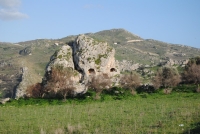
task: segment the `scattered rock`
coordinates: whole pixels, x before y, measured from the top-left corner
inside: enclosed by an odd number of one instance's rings
[[[3,104],[4,104],[10,100],[10,98],[3,98],[5,99],[1,99],[0,103]]]
[[[31,47],[27,47],[22,50],[20,50],[19,54],[24,56],[32,54],[31,53]]]

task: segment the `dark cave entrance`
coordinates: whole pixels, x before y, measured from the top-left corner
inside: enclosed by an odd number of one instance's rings
[[[110,72],[116,72],[118,71],[114,68],[112,68],[111,67]]]
[[[94,75],[95,74],[95,70],[92,68],[91,68],[88,70],[89,74]]]

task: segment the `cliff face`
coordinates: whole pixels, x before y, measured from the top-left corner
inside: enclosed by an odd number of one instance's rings
[[[91,38],[84,35],[79,35],[71,46],[63,46],[60,50],[55,52],[54,55],[52,55],[50,60],[46,69],[46,74],[50,75],[51,71],[51,68],[55,66],[61,66],[65,68],[71,68],[74,72],[75,75],[72,76],[73,84],[76,89],[74,94],[83,93],[87,92],[87,84],[92,76],[102,74],[108,74],[108,76],[112,77],[119,74],[120,73],[118,68],[115,63],[115,59],[114,57],[115,51],[113,48],[109,47],[107,43],[105,42],[97,41]],[[49,81],[48,80],[45,76],[43,79],[43,83],[47,83]]]
[[[107,43],[98,41],[86,36],[82,35],[78,36],[73,45],[73,56],[75,68],[77,70],[84,76],[84,79],[86,79],[92,75],[98,75],[102,73],[108,74],[109,76],[113,76],[120,73],[119,72],[117,65],[116,67],[115,61],[114,54],[115,56],[115,51],[113,48],[109,47]]]

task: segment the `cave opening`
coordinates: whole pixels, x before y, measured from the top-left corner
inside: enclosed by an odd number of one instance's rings
[[[95,70],[92,68],[91,68],[88,70],[89,74],[95,74]]]
[[[111,67],[110,72],[116,72],[118,71],[114,68],[112,68]]]

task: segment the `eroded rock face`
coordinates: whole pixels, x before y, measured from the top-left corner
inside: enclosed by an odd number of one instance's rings
[[[93,75],[106,74],[111,77],[118,75],[120,73],[118,68],[116,65],[114,56],[115,52],[114,48],[109,47],[107,43],[98,41],[84,35],[79,35],[76,39],[74,43],[70,46],[63,46],[60,50],[55,52],[53,56],[52,56],[48,65],[46,69],[46,73],[50,73],[52,67],[55,66],[60,65],[64,67],[65,68],[70,68],[79,74],[73,76],[69,79],[73,79],[73,84],[76,89],[74,94],[83,93],[87,92],[87,84],[90,80],[90,79]],[[43,83],[47,83],[48,82],[46,78],[44,76]],[[113,81],[117,81],[115,80],[113,79]]]
[[[47,66],[46,71],[45,77],[43,79],[43,84],[46,84],[48,81],[48,75],[50,75],[52,67],[59,66],[61,66],[65,68],[71,68],[73,70],[74,74],[70,79],[73,81],[72,85],[76,88],[75,90],[75,94],[85,92],[86,90],[86,86],[83,84],[79,82],[81,78],[81,74],[77,71],[74,68],[74,66],[72,54],[72,48],[69,46],[62,46],[62,48],[61,49],[57,51],[51,56],[50,61]],[[59,89],[60,88],[56,89],[58,91]]]
[[[73,69],[74,69],[74,65],[72,55],[72,50],[70,46],[64,46],[59,50],[57,51],[51,56],[50,61],[48,64],[47,69],[47,71],[49,71],[52,69],[50,68],[58,64],[61,65],[65,67],[69,67]]]
[[[109,47],[107,43],[105,42],[98,41],[84,35],[79,35],[81,36],[78,36],[73,45],[73,54],[75,69],[77,69],[83,75],[85,80],[92,75],[98,75],[102,73],[107,74],[110,76],[113,76],[120,73],[119,72],[117,65],[116,67],[115,61],[114,54],[115,56],[115,51],[113,48]]]
[[[28,72],[28,68],[27,67],[23,67],[22,69],[21,67],[22,75],[22,80],[18,86],[17,85],[15,97],[17,99],[21,97],[24,97],[26,95],[26,91],[27,87],[31,82],[30,78],[29,74],[30,75]]]
[[[141,65],[138,63],[134,63],[130,61],[124,60],[122,61],[116,61],[119,67],[120,72],[129,71],[138,69]]]

